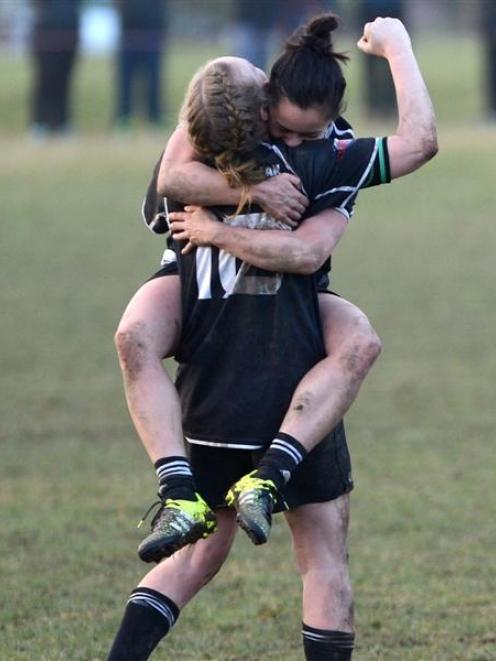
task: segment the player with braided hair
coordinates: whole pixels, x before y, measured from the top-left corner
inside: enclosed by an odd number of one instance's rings
[[[237,58],[222,58],[207,64],[197,72],[190,83],[180,115],[181,122],[187,127],[191,145],[199,156],[210,159],[214,166],[225,178],[231,188],[242,188],[244,179],[249,177],[250,183],[256,184],[266,179],[265,171],[253,155],[266,133],[266,128],[260,118],[259,113],[253,112],[253,108],[261,108],[267,105],[267,93],[259,78],[249,79],[241,86],[232,80],[231,63]],[[247,202],[246,193],[240,197],[239,209]]]
[[[183,292],[183,330],[178,355],[182,368],[177,385],[182,392],[186,424],[195,431],[204,425],[205,434],[190,438],[195,468],[208,463],[207,500],[217,508],[233,475],[254,459],[256,452],[223,450],[222,429],[227,427],[227,438],[240,449],[246,440],[269,442],[265,428],[277,425],[289,400],[276,396],[282,390],[291,394],[302,375],[325,354],[318,321],[316,263],[302,265],[301,254],[295,246],[313,236],[315,250],[322,244],[318,259],[328,256],[345,228],[333,232],[334,214],[349,216],[358,188],[387,180],[387,154],[391,161],[391,176],[402,176],[434,155],[435,135],[430,102],[403,31],[387,22],[366,28],[363,47],[389,58],[396,84],[410,79],[411,91],[399,84],[400,125],[396,134],[386,141],[382,139],[337,143],[331,150],[328,142],[316,141],[293,151],[281,145],[265,145],[266,154],[255,154],[268,173],[297,171],[311,202],[308,218],[293,232],[269,232],[228,226],[233,212],[219,210],[216,221],[197,212],[175,215],[175,239],[187,239],[200,246],[193,254],[187,246],[178,264]],[[276,473],[295,471],[284,492],[293,509],[286,515],[292,531],[303,584],[304,647],[307,659],[350,659],[353,645],[350,591],[345,548],[349,484],[342,475],[339,494],[329,495],[327,482],[332,466],[319,464],[343,445],[342,428],[297,466],[298,462],[281,467],[280,457],[265,466]],[[180,610],[219,568],[230,549],[234,533],[234,520],[231,510],[217,509],[219,532],[194,546],[183,549],[151,571],[133,594],[109,659],[145,659],[174,622]],[[293,458],[305,448],[289,434],[281,435],[277,445]],[[300,313],[276,323],[277,315],[294,308],[295,303],[301,304]],[[267,325],[256,323],[270,313],[275,332],[266,337]],[[265,398],[278,405],[274,416],[267,422]],[[271,510],[278,492],[276,475],[269,490]],[[386,46],[392,31],[399,45],[397,53]],[[420,123],[420,133],[415,137],[411,120],[412,113]],[[291,255],[263,249],[272,242]],[[209,413],[216,397],[219,421]],[[236,419],[242,421],[245,429],[236,438]],[[316,497],[310,485],[312,478],[321,494]],[[238,241],[240,265],[228,256],[236,254]],[[324,423],[309,423],[313,433]],[[276,373],[266,375],[268,364],[276,368]],[[309,274],[288,276],[280,271]],[[221,375],[215,380],[216,359]],[[223,323],[227,331],[216,335]],[[264,214],[255,210],[256,217],[257,222]],[[342,197],[332,198],[337,188]],[[253,399],[258,387],[262,394]],[[155,205],[148,199],[148,210]]]

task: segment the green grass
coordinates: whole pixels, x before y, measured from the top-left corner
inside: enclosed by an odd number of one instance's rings
[[[496,314],[494,308],[494,159],[496,130],[470,124],[478,112],[468,61],[475,63],[475,44],[466,42],[465,76],[435,64],[450,61],[456,46],[440,49],[433,64],[422,50],[440,117],[440,155],[424,170],[392,186],[363,193],[353,221],[335,259],[334,287],[366,310],[384,341],[385,349],[347,420],[356,482],[350,542],[358,637],[357,661],[488,661],[496,659],[494,634],[496,578],[494,515],[496,509],[493,386],[496,363],[493,341]],[[1,110],[1,176],[2,222],[0,230],[1,293],[0,427],[0,578],[4,595],[0,625],[0,659],[53,661],[103,659],[119,621],[125,597],[144,572],[134,553],[142,534],[133,527],[156,487],[153,472],[128,420],[111,336],[128,298],[157,265],[163,242],[140,226],[139,207],[149,173],[164,136],[142,132],[121,138],[104,135],[107,110],[88,96],[80,110],[85,137],[34,146],[19,135],[22,94],[13,82],[7,110]],[[198,661],[301,660],[299,634],[299,586],[287,531],[278,516],[270,544],[257,549],[241,536],[223,571],[183,613],[175,631],[155,657]],[[0,65],[0,82],[9,79],[11,69]],[[27,80],[26,69],[18,63],[18,81]],[[102,68],[85,73],[103,81]],[[361,134],[378,129],[362,124]]]

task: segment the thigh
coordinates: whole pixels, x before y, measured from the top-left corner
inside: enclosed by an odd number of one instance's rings
[[[347,537],[349,521],[349,510],[350,498],[348,493],[337,498],[326,502],[308,504],[286,513],[286,518],[292,534],[294,549],[300,572],[304,574],[310,570],[326,569],[330,566],[347,565]]]
[[[352,303],[341,297],[330,293],[320,293],[318,297],[319,303],[319,309],[326,350],[328,355],[336,351],[338,347],[352,340],[353,336],[374,333],[371,325],[365,313]]]
[[[166,275],[168,276],[157,277],[147,282],[138,290],[129,303],[119,325],[119,331],[131,330],[142,337],[156,350],[158,355],[164,358],[173,354],[180,340],[181,328],[181,290],[179,276],[175,275]]]

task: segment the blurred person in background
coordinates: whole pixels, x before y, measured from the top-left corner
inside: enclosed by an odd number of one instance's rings
[[[148,122],[153,125],[159,125],[163,122],[164,110],[161,95],[162,58],[165,42],[167,0],[115,0],[121,21],[121,35],[117,58],[117,104],[115,118],[118,128],[127,128],[134,113],[134,104],[133,93],[140,92],[140,100]]]
[[[496,120],[496,4],[495,0],[482,0],[481,15],[481,28],[484,46],[485,68],[486,104],[486,111],[490,119]]]
[[[297,27],[305,22],[310,17],[319,13],[329,11],[330,9],[335,10],[338,8],[339,2],[327,0],[284,0],[284,13],[281,12],[279,25],[284,34],[293,32]]]
[[[69,104],[70,84],[77,53],[79,26],[79,11],[81,0],[33,0],[34,22],[32,36],[32,49],[34,68],[31,115],[31,131],[35,137],[42,137],[49,134],[66,134],[70,129],[70,109]]]
[[[8,49],[9,53],[15,55],[23,53],[29,41],[30,37],[32,22],[32,8],[29,0],[18,0],[15,4],[0,2],[0,47]]]
[[[273,48],[279,46],[280,35],[292,32],[310,16],[329,8],[325,0],[232,0],[233,14],[233,26],[231,30],[232,54],[248,60],[255,66],[264,70],[269,67]]]
[[[389,68],[387,62],[380,58],[373,58],[367,57],[362,59],[364,68],[363,85],[365,95],[364,100],[367,112],[375,116],[387,116],[396,113],[396,105],[394,88]],[[397,18],[404,22],[404,13],[403,0],[361,0],[357,19],[360,26],[374,20],[377,16],[385,16]]]
[[[264,69],[268,66],[274,31],[282,11],[282,0],[270,0],[262,5],[254,0],[233,0],[234,24],[232,32],[233,54],[248,60],[257,67]]]

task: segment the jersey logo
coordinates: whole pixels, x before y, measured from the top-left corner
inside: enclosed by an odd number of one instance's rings
[[[337,139],[333,141],[336,149],[336,160],[339,161],[343,159],[346,151],[349,145],[351,145],[354,141],[353,139],[349,139],[343,140]]]
[[[272,165],[269,165],[265,167],[265,175],[267,178],[271,177],[276,176],[281,173],[280,172],[280,164],[276,164]]]

